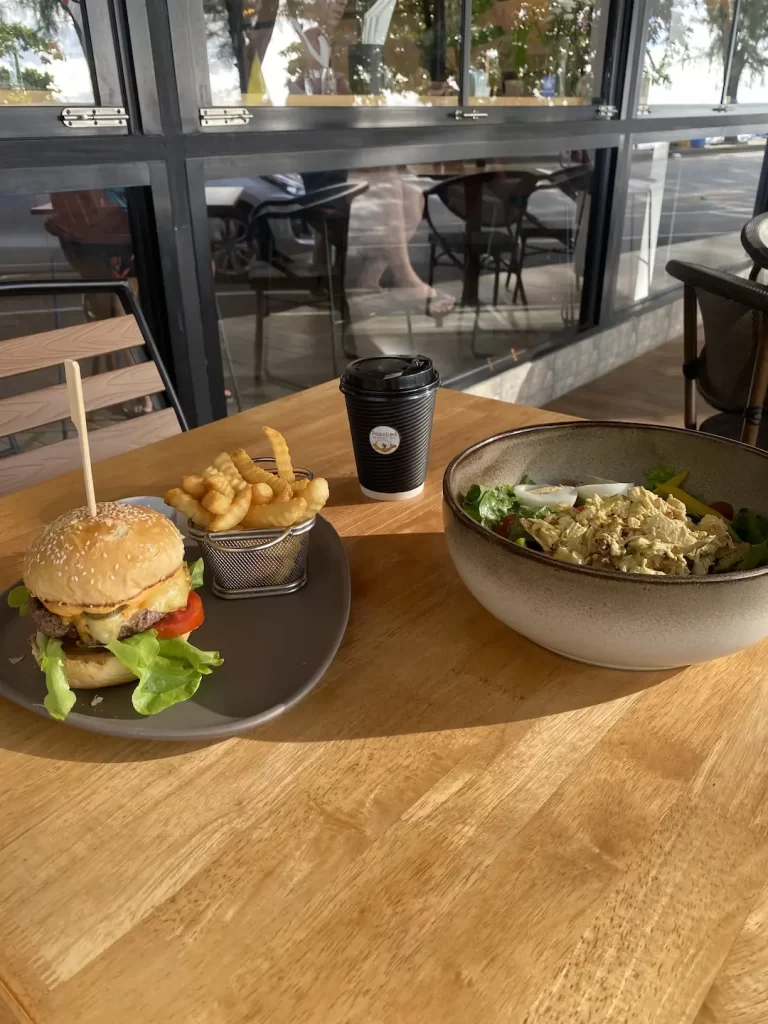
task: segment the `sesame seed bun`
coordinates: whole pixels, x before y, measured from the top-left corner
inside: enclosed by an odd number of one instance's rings
[[[135,680],[137,676],[105,648],[83,649],[70,649],[65,647],[64,652],[65,669],[71,689],[95,689],[119,685]],[[33,654],[39,665],[40,657],[34,635],[30,639]],[[188,639],[190,632],[181,635],[180,639]]]
[[[91,517],[87,508],[78,508],[61,516],[45,528],[28,550],[23,573],[24,583],[31,593],[47,604],[97,609],[106,609],[131,602],[144,591],[178,571],[184,560],[184,547],[182,535],[170,520],[154,510],[132,505],[104,502],[97,504],[97,517]]]

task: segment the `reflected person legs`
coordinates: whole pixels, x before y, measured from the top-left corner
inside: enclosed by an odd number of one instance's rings
[[[374,291],[380,288],[380,280],[387,268],[391,271],[395,287],[410,290],[419,301],[426,301],[428,314],[440,317],[450,313],[456,303],[452,296],[441,294],[421,279],[411,263],[409,245],[423,217],[424,202],[423,195],[419,189],[404,183],[396,169],[384,169],[365,173],[370,185],[369,191],[357,201],[353,209],[365,221],[359,226],[367,242],[372,242],[366,254],[365,261],[358,280],[358,287]]]

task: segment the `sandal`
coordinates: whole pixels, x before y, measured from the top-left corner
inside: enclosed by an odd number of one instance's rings
[[[426,299],[425,310],[426,315],[431,317],[438,321],[438,325],[441,325],[443,318],[454,311],[456,304],[456,299],[452,296],[448,294],[440,292],[436,292],[434,296]]]

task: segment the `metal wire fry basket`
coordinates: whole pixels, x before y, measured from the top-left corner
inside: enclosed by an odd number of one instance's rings
[[[216,596],[226,599],[233,599],[290,594],[300,589],[307,583],[307,558],[311,531],[316,523],[314,518],[283,529],[245,530],[211,533],[201,530],[189,522],[188,533],[200,546],[205,565],[212,577],[212,590]],[[271,472],[275,467],[274,459],[256,457],[255,462]],[[296,479],[312,479],[313,473],[295,468]]]

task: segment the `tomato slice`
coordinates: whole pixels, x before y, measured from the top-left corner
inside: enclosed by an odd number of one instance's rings
[[[511,513],[502,518],[502,520],[494,528],[496,533],[508,539],[517,522],[518,517],[517,514]]]
[[[168,639],[177,637],[192,631],[200,626],[204,620],[204,613],[202,601],[196,591],[191,591],[185,608],[169,613],[152,627],[161,639]]]
[[[721,514],[726,519],[731,521],[734,517],[734,510],[732,505],[727,502],[713,502],[710,506],[711,509]]]

